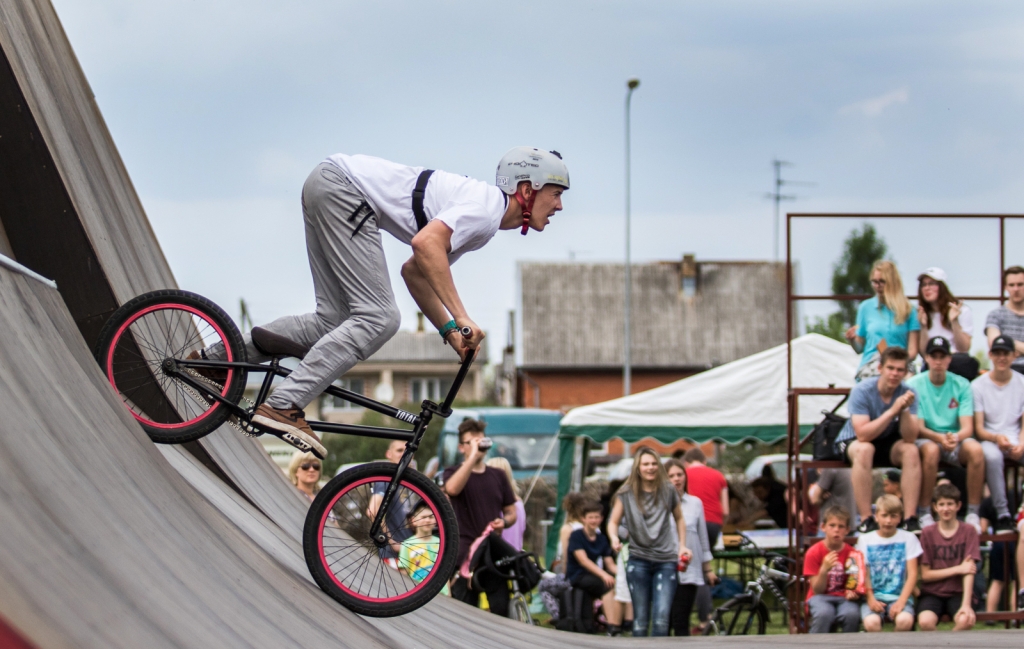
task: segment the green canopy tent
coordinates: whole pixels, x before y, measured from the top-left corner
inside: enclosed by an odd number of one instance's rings
[[[785,438],[788,420],[787,346],[784,344],[673,383],[633,395],[573,409],[561,420],[557,509],[554,523],[549,530],[546,552],[549,563],[554,557],[562,519],[561,502],[567,492],[581,488],[590,446],[618,438],[632,444],[648,438],[667,444],[683,439],[698,443],[713,441],[735,444],[750,440],[772,443]],[[792,341],[793,387],[851,387],[860,358],[849,346],[818,334],[807,334]],[[835,407],[837,396],[818,396],[801,398],[799,420],[802,430],[809,431],[821,418],[821,410]]]

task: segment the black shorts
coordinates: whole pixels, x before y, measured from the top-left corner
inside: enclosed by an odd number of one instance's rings
[[[891,459],[891,451],[894,445],[903,438],[897,433],[891,432],[891,428],[870,443],[875,447],[872,468],[890,468],[895,467]],[[856,439],[854,438],[836,443],[836,453],[842,457],[847,464],[851,463],[849,456],[847,454],[847,449]]]
[[[1010,565],[1008,566],[1010,579],[1012,580],[1016,577],[1015,546],[1012,542],[998,542],[993,543],[989,558],[989,581],[996,580],[1003,581],[1006,577],[1007,561]]]
[[[940,620],[943,615],[948,615],[951,620],[955,618],[956,613],[960,609],[962,601],[963,593],[958,593],[945,598],[930,594],[922,594],[917,605],[918,614],[924,611],[932,611]]]
[[[612,588],[607,586],[601,578],[589,572],[586,572],[570,581],[572,587],[586,592],[595,599],[599,599]]]

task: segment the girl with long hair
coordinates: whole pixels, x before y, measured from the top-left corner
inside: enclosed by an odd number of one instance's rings
[[[637,450],[629,478],[619,491],[609,518],[608,535],[613,549],[616,553],[623,547],[618,532],[619,524],[624,522],[630,545],[630,552],[626,567],[626,575],[634,611],[633,637],[647,636],[649,627],[651,636],[668,636],[670,611],[676,588],[677,563],[684,556],[688,558],[693,555],[686,545],[687,529],[678,494],[669,482],[666,472],[657,453],[645,446]]]
[[[870,277],[875,296],[861,303],[858,308],[856,324],[846,331],[846,337],[855,350],[862,353],[861,363],[856,377],[858,381],[871,376],[878,376],[878,356],[888,347],[900,347],[907,350],[911,360],[918,356],[920,326],[917,313],[906,296],[898,270],[892,261],[880,260],[873,265]]]
[[[708,610],[698,610],[699,621],[703,624],[710,615],[711,609],[710,586],[718,581],[712,567],[713,556],[704,515],[704,506],[702,500],[688,493],[688,474],[684,463],[677,459],[669,459],[665,464],[668,479],[679,496],[687,530],[687,536],[693,546],[695,557],[684,571],[678,573],[676,591],[670,614],[670,626],[676,636],[689,636],[692,609],[700,591],[707,590],[704,607]]]

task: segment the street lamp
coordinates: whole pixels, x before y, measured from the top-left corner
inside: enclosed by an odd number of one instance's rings
[[[625,107],[625,294],[623,391],[625,397],[631,394],[631,254],[630,221],[631,202],[630,133],[630,109],[632,92],[640,85],[640,79],[633,78],[627,81],[627,91]]]

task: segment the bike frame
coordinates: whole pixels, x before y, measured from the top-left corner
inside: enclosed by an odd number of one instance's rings
[[[398,464],[398,469],[386,490],[370,531],[370,536],[381,546],[388,541],[382,530],[387,512],[397,490],[399,482],[408,468],[427,428],[435,415],[446,418],[452,414],[451,405],[467,375],[475,354],[469,350],[444,401],[440,404],[427,400],[422,401],[420,413],[417,415],[336,386],[330,385],[324,392],[413,426],[412,430],[317,421],[307,421],[312,430],[324,433],[341,434],[405,441],[406,448]],[[163,365],[164,371],[220,404],[240,420],[247,429],[252,429],[251,418],[254,410],[266,400],[275,377],[287,377],[292,371],[280,365],[281,356],[276,356],[266,364],[198,359],[192,360],[166,359]],[[265,374],[252,410],[248,410],[212,391],[210,386],[181,370],[184,368],[201,368],[244,371]]]

